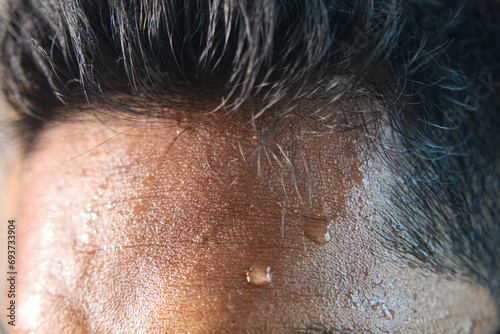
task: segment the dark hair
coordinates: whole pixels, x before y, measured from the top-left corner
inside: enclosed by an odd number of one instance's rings
[[[209,101],[231,113],[244,103],[255,103],[260,109],[251,116],[258,119],[263,113],[289,109],[271,107],[278,104],[292,105],[297,101],[316,99],[328,105],[343,99],[365,99],[380,123],[392,129],[393,137],[378,138],[391,143],[380,155],[399,181],[391,186],[390,207],[377,209],[384,220],[379,232],[383,242],[418,265],[440,272],[474,280],[489,288],[496,299],[500,298],[500,261],[497,255],[500,238],[499,180],[500,102],[498,91],[500,68],[500,27],[498,6],[488,1],[398,0],[296,0],[292,1],[192,0],[90,1],[25,0],[10,3],[2,24],[0,47],[1,85],[8,100],[17,111],[25,133],[34,135],[48,122],[77,113],[77,109],[62,113],[59,107],[66,104],[98,101],[106,103],[122,113],[141,114],[140,101],[155,101],[173,110],[189,105],[196,108]],[[169,117],[162,111],[155,111],[152,116]]]

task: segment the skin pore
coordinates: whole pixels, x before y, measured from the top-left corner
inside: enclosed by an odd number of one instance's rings
[[[25,160],[18,222],[18,327],[5,326],[10,333],[132,333],[312,333],[317,332],[398,333],[487,333],[492,331],[498,317],[492,300],[485,288],[455,278],[451,279],[413,267],[384,248],[374,232],[373,216],[380,184],[384,179],[356,131],[329,131],[325,126],[294,118],[286,121],[270,136],[247,129],[215,112],[192,123],[166,120],[150,123],[119,124],[87,118],[80,121],[49,126],[41,132],[33,150]]]

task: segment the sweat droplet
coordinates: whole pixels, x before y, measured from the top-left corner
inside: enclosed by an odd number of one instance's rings
[[[316,233],[311,233],[307,234],[308,238],[313,241],[320,244],[325,244],[329,242],[331,240],[331,236],[328,230],[323,234],[322,232]]]
[[[305,234],[311,241],[321,244],[325,244],[331,241],[330,228],[330,223],[326,221],[314,219],[304,219],[304,223],[303,226]]]
[[[267,285],[271,283],[272,278],[271,271],[271,267],[256,267],[252,268],[248,268],[250,269],[246,272],[246,278],[248,283],[254,285]]]

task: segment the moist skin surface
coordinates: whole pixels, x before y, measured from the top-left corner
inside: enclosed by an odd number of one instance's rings
[[[493,330],[497,317],[492,299],[484,288],[456,279],[449,279],[411,267],[403,260],[392,255],[377,240],[370,214],[378,198],[370,171],[375,169],[355,132],[325,131],[299,121],[291,121],[268,138],[222,117],[208,115],[196,124],[165,120],[157,123],[109,124],[91,120],[55,125],[45,129],[25,162],[17,222],[17,319],[15,328],[4,323],[9,333],[312,333],[345,333],[487,333]],[[4,308],[10,300],[4,296]]]

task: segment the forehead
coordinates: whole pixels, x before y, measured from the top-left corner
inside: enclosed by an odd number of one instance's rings
[[[307,125],[293,126],[263,142],[261,135],[227,120],[215,118],[199,126],[167,121],[159,125],[108,127],[96,121],[61,125],[45,130],[28,160],[19,218],[19,229],[23,237],[19,249],[19,264],[26,275],[20,276],[20,316],[27,318],[26,327],[50,328],[63,323],[83,330],[104,331],[118,328],[128,331],[140,328],[155,332],[190,330],[194,332],[244,330],[322,329],[326,330],[388,330],[405,331],[414,328],[454,328],[486,324],[494,318],[492,303],[484,289],[409,268],[402,260],[390,257],[377,239],[370,221],[377,194],[370,185],[381,181],[376,176],[374,165],[353,133],[314,131]]]

